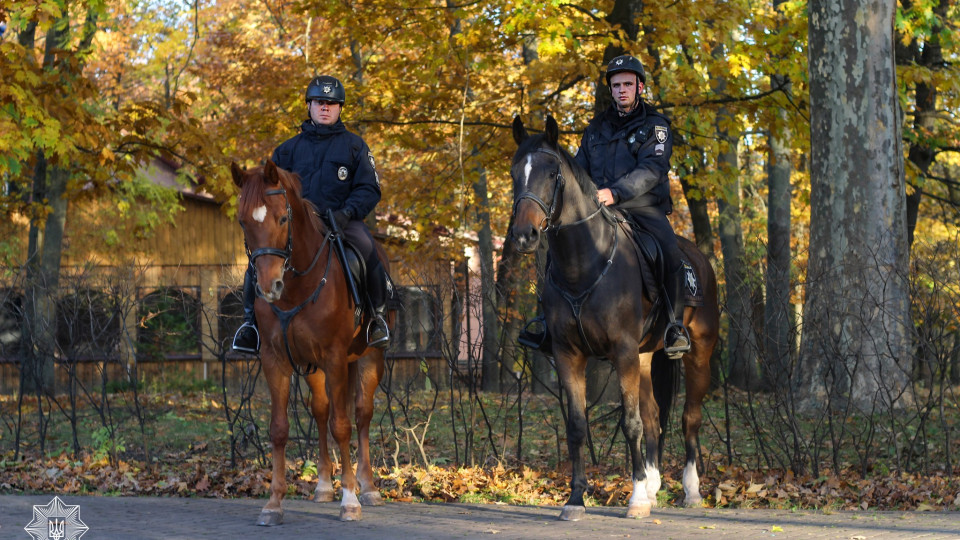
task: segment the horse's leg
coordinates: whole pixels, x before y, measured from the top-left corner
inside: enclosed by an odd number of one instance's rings
[[[684,410],[682,420],[686,459],[682,479],[685,495],[684,505],[690,507],[699,507],[703,503],[699,488],[699,479],[697,471],[698,436],[702,421],[702,403],[710,384],[710,359],[716,339],[716,334],[699,336],[695,325],[692,334],[692,350],[685,354],[683,358],[685,373],[685,386],[686,390]]]
[[[359,498],[362,505],[378,506],[384,504],[381,495],[374,482],[369,445],[369,433],[370,423],[373,416],[374,395],[383,373],[384,361],[384,355],[382,349],[370,349],[368,353],[357,361],[357,368],[358,372],[356,393],[356,424],[358,432],[358,444],[357,473],[360,489],[360,494]]]
[[[342,494],[340,512],[340,521],[357,521],[361,519],[361,506],[356,494],[357,483],[352,463],[350,441],[352,432],[349,415],[350,404],[349,398],[352,394],[349,383],[348,365],[345,360],[346,356],[345,352],[333,353],[330,358],[342,358],[342,362],[330,362],[327,369],[326,378],[327,393],[330,399],[332,408],[332,416],[330,420],[330,430],[340,451],[341,461],[341,478]]]
[[[272,475],[269,500],[262,510],[257,525],[269,526],[278,525],[283,522],[282,500],[286,492],[287,486],[285,478],[285,447],[288,440],[289,426],[287,411],[290,389],[290,378],[288,373],[284,373],[277,365],[277,359],[275,355],[271,358],[267,353],[260,355],[271,396],[271,407],[270,438],[272,445]]]
[[[639,363],[636,352],[624,351],[614,356],[614,365],[617,371],[624,414],[622,427],[630,453],[633,487],[632,495],[629,501],[626,517],[631,518],[649,517],[652,504],[648,494],[649,470],[644,468],[641,438],[644,433],[645,424],[641,414],[641,396],[645,396],[641,390],[641,374],[644,355],[640,356]],[[647,377],[649,380],[649,361],[647,367]],[[650,452],[648,447],[647,451],[648,457]],[[648,399],[652,399],[651,393]]]
[[[334,490],[332,480],[332,463],[329,456],[328,437],[329,402],[325,387],[325,376],[323,371],[319,369],[305,378],[311,390],[311,410],[318,428],[319,452],[317,467],[318,482],[314,492],[314,502],[329,502],[334,500]]]
[[[556,359],[557,369],[568,399],[568,415],[566,427],[568,443],[568,452],[572,467],[571,494],[560,515],[560,520],[579,521],[585,514],[584,501],[583,496],[587,486],[582,448],[587,434],[585,376],[586,359],[581,355],[564,352],[557,355]]]
[[[652,376],[652,365],[654,352],[639,354],[639,376],[640,414],[643,425],[643,436],[645,448],[645,459],[644,470],[646,482],[645,486],[647,498],[652,506],[657,506],[657,495],[661,486],[661,476],[659,472],[661,435],[659,406],[655,398]]]

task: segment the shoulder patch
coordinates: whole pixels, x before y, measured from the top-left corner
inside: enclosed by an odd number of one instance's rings
[[[659,143],[665,143],[667,139],[668,133],[668,129],[666,126],[662,126],[656,125],[658,126],[654,126],[656,138]]]

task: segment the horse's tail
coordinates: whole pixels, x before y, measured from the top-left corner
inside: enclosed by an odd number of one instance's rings
[[[662,348],[654,352],[651,368],[651,374],[654,396],[659,409],[660,434],[659,441],[659,457],[662,458],[664,447],[665,435],[668,427],[670,412],[679,388],[679,378],[680,362],[668,358]]]

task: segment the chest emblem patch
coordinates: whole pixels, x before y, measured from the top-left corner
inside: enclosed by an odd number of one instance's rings
[[[347,179],[348,175],[348,171],[346,167],[342,166],[338,169],[337,174],[338,178],[340,181],[344,181]]]
[[[667,140],[667,127],[663,126],[655,126],[655,134],[658,142],[663,143]]]

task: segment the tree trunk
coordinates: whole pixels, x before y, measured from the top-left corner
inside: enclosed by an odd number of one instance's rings
[[[500,392],[500,365],[498,360],[499,350],[499,322],[497,310],[497,294],[493,259],[494,255],[493,238],[490,220],[486,170],[479,169],[473,187],[476,200],[478,232],[478,253],[481,275],[481,308],[482,340],[481,363],[481,387],[484,392]]]
[[[752,286],[747,278],[746,259],[743,244],[741,220],[741,188],[737,152],[739,135],[730,133],[724,126],[736,125],[736,121],[724,106],[717,111],[717,135],[721,142],[721,150],[718,159],[718,169],[729,175],[724,194],[718,201],[719,217],[719,228],[725,280],[725,310],[729,321],[727,344],[728,380],[735,386],[746,389],[755,388],[759,382],[757,367],[757,354],[759,349],[756,340]],[[719,75],[711,80],[714,93],[723,96],[726,91],[726,79]],[[724,47],[718,44],[713,51],[714,58],[724,55]]]
[[[910,354],[907,231],[906,227],[905,190],[893,47],[893,18],[896,0],[853,0],[838,5],[834,0],[812,0],[809,5],[809,49],[811,116],[811,212],[809,258],[798,393],[803,408],[852,405],[861,409],[901,404],[900,396],[909,390]]]
[[[773,112],[779,122],[773,122],[768,131],[770,148],[767,170],[768,176],[768,197],[766,279],[766,294],[764,314],[764,347],[765,355],[763,374],[765,386],[778,390],[786,388],[793,351],[791,333],[790,277],[791,263],[791,203],[792,199],[790,133],[786,110],[782,107]],[[785,95],[790,95],[790,82],[784,75],[771,74],[771,87],[780,87]],[[774,0],[774,9],[778,11],[779,6],[786,0]],[[774,125],[779,123],[785,127],[779,130]]]

